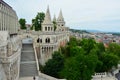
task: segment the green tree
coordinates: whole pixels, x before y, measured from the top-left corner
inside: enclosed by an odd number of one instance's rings
[[[20,19],[19,20],[20,28],[22,29],[26,29],[26,20],[22,18]]]
[[[79,52],[79,54],[78,52],[76,56],[68,58],[65,62],[65,64],[64,69],[60,72],[60,76],[66,78],[68,80],[91,80],[92,76],[94,73],[97,63],[98,59],[97,56],[93,55],[87,55],[87,56],[83,54],[85,52],[83,50]]]
[[[115,43],[110,43],[108,49],[107,47],[107,52],[110,53],[112,53],[118,56],[119,56],[120,59],[120,45],[119,45]]]
[[[54,31],[55,31],[57,27],[57,23],[54,21],[53,20]]]
[[[86,51],[86,54],[89,54],[91,50],[95,48],[96,42],[92,39],[84,39],[80,42],[82,43],[80,44],[82,48]]]
[[[80,71],[78,67],[78,62],[73,58],[69,58],[65,61],[65,64],[64,68],[60,73],[60,77],[62,78],[66,78],[68,80],[80,80]]]
[[[58,52],[54,52],[56,53],[60,53],[58,54],[60,55],[57,54],[55,58],[55,54],[52,59],[49,60],[46,64],[44,68],[44,73],[45,73],[54,77],[62,78],[66,78],[68,80],[91,80],[92,76],[95,72],[107,72],[111,71],[112,67],[116,67],[118,64],[120,56],[120,46],[116,44],[112,43],[111,45],[110,43],[108,48],[105,48],[103,43],[96,43],[95,40],[91,39],[85,39],[79,40],[74,37],[72,37],[71,36],[70,41],[66,46],[60,48]],[[60,52],[63,55],[62,58],[58,56],[60,56],[61,55]],[[63,60],[63,56],[64,56],[64,59],[66,60]]]
[[[32,19],[32,28],[31,29],[35,28],[35,31],[37,31],[41,30],[43,19],[44,21],[45,14],[42,12],[41,12],[37,14],[35,18],[36,19]]]
[[[72,57],[78,54],[79,54],[80,50],[81,50],[79,46],[74,46],[76,47],[71,47],[69,55],[71,56],[69,57]]]
[[[62,69],[64,65],[64,58],[60,53],[56,51],[57,52],[54,52],[53,56],[52,54],[52,59],[48,60],[48,61],[44,67],[43,68],[43,73],[47,74],[51,76],[59,78],[59,73]]]
[[[110,54],[104,53],[104,55],[103,55],[101,60],[103,63],[102,70],[100,70],[104,72],[105,70],[107,72],[111,70],[113,66],[114,67],[117,67],[119,60],[118,56],[115,55],[111,53]]]
[[[72,47],[73,46],[77,46],[78,44],[78,42],[76,38],[74,37],[70,37],[70,42],[69,40],[68,45]]]

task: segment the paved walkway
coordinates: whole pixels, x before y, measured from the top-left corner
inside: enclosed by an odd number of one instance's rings
[[[37,73],[37,69],[36,64],[34,51],[33,46],[32,44],[23,44],[22,49],[21,57],[20,70],[20,80],[22,80],[23,79],[24,80],[24,76],[25,77],[30,78],[32,79],[25,79],[28,80],[32,80],[34,79],[30,77],[37,76],[38,74]]]
[[[18,80],[33,80],[33,77],[22,77]],[[37,78],[39,77],[35,77],[35,80],[41,80]]]

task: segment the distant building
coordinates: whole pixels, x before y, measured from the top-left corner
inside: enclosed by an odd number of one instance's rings
[[[31,27],[32,27],[31,24],[26,24],[26,30],[29,31],[30,31]]]

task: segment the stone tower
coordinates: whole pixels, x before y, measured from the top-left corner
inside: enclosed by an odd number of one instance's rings
[[[49,7],[50,6],[48,6],[45,16],[44,20],[42,24],[42,31],[45,32],[49,32],[54,31],[53,27],[53,23],[52,23],[50,14]]]
[[[61,9],[58,17],[57,20],[57,26],[60,27],[64,27],[65,26],[65,22],[62,14],[62,10]]]

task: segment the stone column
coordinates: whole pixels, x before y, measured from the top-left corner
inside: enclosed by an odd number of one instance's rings
[[[3,30],[3,8],[2,9],[2,16],[1,14],[2,18],[2,32]],[[2,6],[3,7],[3,4]]]
[[[2,11],[0,6],[0,30],[2,30]],[[1,4],[0,4],[1,7],[3,5]]]
[[[5,8],[5,12],[4,10],[5,18],[4,16],[5,20],[5,32],[7,29],[7,18],[6,9],[6,5]]]
[[[45,50],[44,47],[40,47],[40,57],[41,55],[40,59],[40,63],[43,65],[45,65],[45,59],[44,54]]]
[[[8,16],[9,18],[8,11],[8,7],[7,10],[7,24],[6,22],[7,26],[7,32],[9,29],[9,25],[8,24],[9,20]]]

